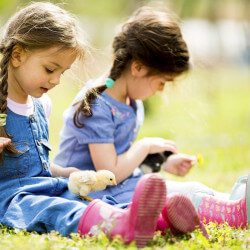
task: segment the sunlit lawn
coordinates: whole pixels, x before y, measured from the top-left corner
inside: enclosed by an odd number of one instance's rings
[[[146,118],[145,123],[139,135],[140,138],[147,136],[155,136],[167,138],[173,140],[177,143],[180,152],[197,155],[202,153],[205,163],[201,166],[194,166],[190,174],[184,178],[171,176],[170,174],[163,174],[168,179],[182,181],[192,180],[199,181],[217,190],[229,192],[239,176],[250,173],[250,107],[249,103],[250,89],[250,82],[249,69],[229,68],[213,69],[195,71],[176,82],[175,86],[167,86],[166,93],[168,100],[168,106],[165,98],[154,97],[146,102]],[[75,236],[71,239],[60,236],[54,233],[42,235],[11,230],[4,228],[0,231],[0,249],[95,249],[106,248],[110,249],[125,248],[118,240],[111,242],[106,237],[82,239]],[[250,231],[232,229],[228,227],[217,227],[213,223],[207,227],[211,237],[208,241],[197,231],[188,237],[177,238],[169,235],[163,237],[156,234],[155,241],[148,247],[156,249],[162,248],[175,249],[214,249],[223,248],[238,249],[250,247]],[[62,123],[62,112],[71,102],[80,87],[79,83],[75,84],[65,81],[62,85],[56,88],[50,93],[53,103],[53,110],[50,122],[50,142],[53,148],[52,157],[58,151],[59,133]],[[132,243],[128,248],[136,248]]]

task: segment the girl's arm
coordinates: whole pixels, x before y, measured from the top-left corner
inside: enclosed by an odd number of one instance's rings
[[[69,178],[69,175],[74,172],[76,171],[80,171],[80,170],[74,167],[69,167],[65,168],[60,166],[53,163],[51,163],[50,169],[52,173],[52,177],[64,177]]]
[[[139,166],[143,161],[148,154],[160,152],[167,150],[168,151],[172,151],[173,153],[177,153],[177,149],[175,143],[171,141],[160,138],[143,138],[132,145],[129,150],[124,153],[117,156],[114,144],[108,143],[97,143],[89,144],[89,148],[93,163],[97,171],[102,169],[106,169],[111,171],[115,174],[117,182],[119,183],[124,180],[131,175],[135,168]]]

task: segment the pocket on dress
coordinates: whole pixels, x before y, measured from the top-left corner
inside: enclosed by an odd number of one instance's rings
[[[19,143],[15,143],[15,148],[22,153],[20,153],[12,155],[4,154],[4,158],[0,165],[0,166],[1,171],[5,177],[12,178],[16,178],[23,177],[28,173],[29,167],[29,147],[27,143],[28,142],[17,142]]]
[[[53,150],[52,149],[48,141],[44,139],[41,140],[41,145],[43,146],[43,150],[46,157],[49,157],[49,151]]]

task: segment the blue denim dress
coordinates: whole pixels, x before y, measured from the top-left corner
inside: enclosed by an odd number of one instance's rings
[[[0,195],[1,199],[0,206],[0,223],[9,226],[30,231],[47,232],[54,230],[66,236],[77,232],[78,222],[84,211],[87,206],[88,202],[83,202],[70,192],[67,187],[67,178],[52,178],[49,159],[50,146],[48,142],[48,126],[46,117],[42,106],[39,100],[33,99],[35,108],[34,114],[28,117],[16,114],[9,109],[8,110],[7,122],[5,128],[9,134],[13,136],[12,141],[18,150],[23,153],[12,155],[12,156],[5,154],[3,160],[0,165]]]
[[[139,130],[144,120],[144,111],[142,101],[131,100],[131,106],[114,99],[106,93],[104,92],[95,99],[95,103],[92,105],[93,115],[91,118],[80,117],[80,121],[84,123],[84,128],[77,128],[73,122],[73,118],[77,105],[73,105],[66,110],[63,115],[64,121],[64,125],[60,133],[60,138],[59,153],[55,156],[54,161],[57,164],[64,167],[74,166],[82,170],[95,170],[88,146],[89,143],[113,143],[115,147],[117,155],[119,155],[127,151],[135,140]],[[132,174],[132,175],[116,186],[108,186],[105,190],[91,193],[88,196],[92,198],[100,198],[105,195],[109,195],[115,198],[120,203],[126,203],[131,202],[136,186],[142,175],[142,172],[137,168]],[[87,84],[77,95],[73,103],[75,103],[81,100],[87,90],[95,84],[95,80],[90,80]]]

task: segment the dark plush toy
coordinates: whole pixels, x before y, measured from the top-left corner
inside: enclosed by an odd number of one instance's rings
[[[174,154],[170,151],[165,151],[161,153],[151,154],[150,153],[142,163],[140,166],[141,169],[144,174],[149,173],[156,172],[160,172],[161,170],[162,165],[167,159],[171,154]]]

